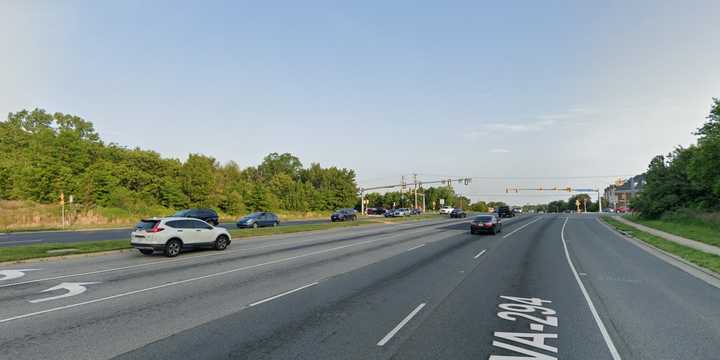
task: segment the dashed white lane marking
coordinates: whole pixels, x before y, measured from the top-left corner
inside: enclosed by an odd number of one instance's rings
[[[537,219],[530,222],[507,234],[503,236],[503,239],[508,237],[519,231],[532,224],[542,219],[542,217],[538,217]]]
[[[317,251],[257,264],[245,266],[224,271],[196,277],[165,283],[158,285],[126,292],[82,302],[70,304],[35,312],[19,315],[4,319],[0,319],[0,324],[6,323],[12,321],[27,318],[44,314],[92,304],[129,296],[165,288],[184,284],[237,272],[290,261],[311,256],[330,252],[342,249],[376,242],[385,240],[388,238],[380,238]]]
[[[596,323],[599,328],[603,338],[613,359],[616,360],[621,360],[621,357],[616,348],[589,295],[577,272],[569,254],[569,253],[564,234],[565,228],[569,218],[565,218],[561,231],[561,238],[566,258],[576,280],[582,292],[594,318]]]
[[[427,244],[420,244],[420,245],[413,247],[405,251],[411,251],[425,246]]]
[[[383,346],[393,338],[396,334],[398,332],[414,317],[426,306],[426,303],[421,303],[409,314],[394,328],[381,339],[377,344],[377,346]]]
[[[474,259],[477,259],[485,253],[488,250],[484,249],[474,256]]]
[[[249,304],[249,307],[253,307],[262,304],[279,298],[285,296],[302,290],[318,284],[320,282],[314,282],[309,284],[308,284],[292,290],[287,291],[282,293],[262,300]]]
[[[578,274],[581,276],[587,276],[587,273],[582,272]]]

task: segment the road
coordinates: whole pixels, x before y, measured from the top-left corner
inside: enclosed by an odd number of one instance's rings
[[[226,252],[198,251],[170,259],[161,256],[145,257],[134,252],[0,267],[0,273],[15,278],[0,281],[0,357],[8,359],[487,359],[499,360],[540,359],[720,359],[720,289],[661,259],[616,234],[592,215],[529,215],[505,220],[503,232],[497,235],[469,235],[467,220],[443,219],[274,236],[236,241]]]
[[[46,243],[70,243],[77,242],[122,239],[128,238],[130,232],[134,229],[128,228],[120,229],[106,229],[92,230],[70,231],[49,231],[27,232],[17,232],[0,234],[0,247],[19,246]],[[297,220],[281,221],[280,226],[329,223],[331,220],[321,219],[311,219],[309,220]],[[235,229],[235,223],[222,223],[218,225],[228,229]]]

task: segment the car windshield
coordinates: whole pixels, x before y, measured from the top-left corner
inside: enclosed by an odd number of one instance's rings
[[[0,0],[0,201],[0,360],[89,359],[308,359],[589,360],[720,359],[720,0],[540,1],[276,1]]]

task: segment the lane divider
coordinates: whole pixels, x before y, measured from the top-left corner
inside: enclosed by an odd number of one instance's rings
[[[485,249],[483,250],[474,256],[474,259],[477,259],[484,254],[487,250],[488,249]]]
[[[377,346],[383,346],[393,338],[396,334],[398,332],[414,317],[426,306],[426,303],[421,303],[409,314],[394,328],[381,339],[377,344]]]
[[[594,305],[570,257],[564,234],[566,225],[569,218],[566,217],[561,230],[561,238],[563,245],[566,258],[568,263],[588,305],[598,327],[611,355],[614,360],[622,360],[620,355],[615,346],[607,330]]]
[[[420,245],[413,247],[405,251],[409,251],[407,252],[414,250],[425,246],[427,244],[420,244]]]
[[[544,218],[542,217],[538,217],[538,218],[528,223],[509,233],[503,236],[503,239],[508,237],[519,231],[532,224]]]
[[[254,302],[248,305],[249,307],[253,307],[262,304],[279,298],[285,296],[302,290],[316,285],[320,283],[318,282],[314,282],[309,284],[308,284],[292,290],[287,291],[282,293],[262,300]]]

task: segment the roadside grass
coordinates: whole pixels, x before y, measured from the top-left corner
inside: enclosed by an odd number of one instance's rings
[[[67,243],[49,243],[0,248],[0,262],[6,262],[40,258],[56,257],[66,255],[83,254],[133,248],[128,239],[124,239]],[[237,239],[268,235],[272,235],[325,230],[376,224],[407,222],[440,218],[444,217],[436,214],[423,215],[401,218],[363,218],[357,221],[315,224],[307,224],[260,228],[256,229],[233,229],[229,231],[233,239]],[[72,248],[74,250],[60,253],[47,252]]]
[[[698,250],[681,245],[661,238],[639,230],[618,221],[609,216],[601,216],[603,221],[621,231],[631,236],[657,248],[677,256],[693,263],[697,265],[720,274],[720,256],[703,252]]]
[[[118,240],[108,240],[87,242],[67,243],[52,243],[0,248],[0,262],[14,261],[38,258],[56,257],[66,255],[83,254],[132,248],[131,247],[128,239],[120,239]],[[72,249],[74,250],[60,253],[49,253],[48,251],[62,250],[65,249]]]
[[[720,230],[716,227],[700,221],[691,219],[651,220],[643,219],[637,216],[627,216],[627,219],[640,224],[676,235],[708,244],[720,247]]]

